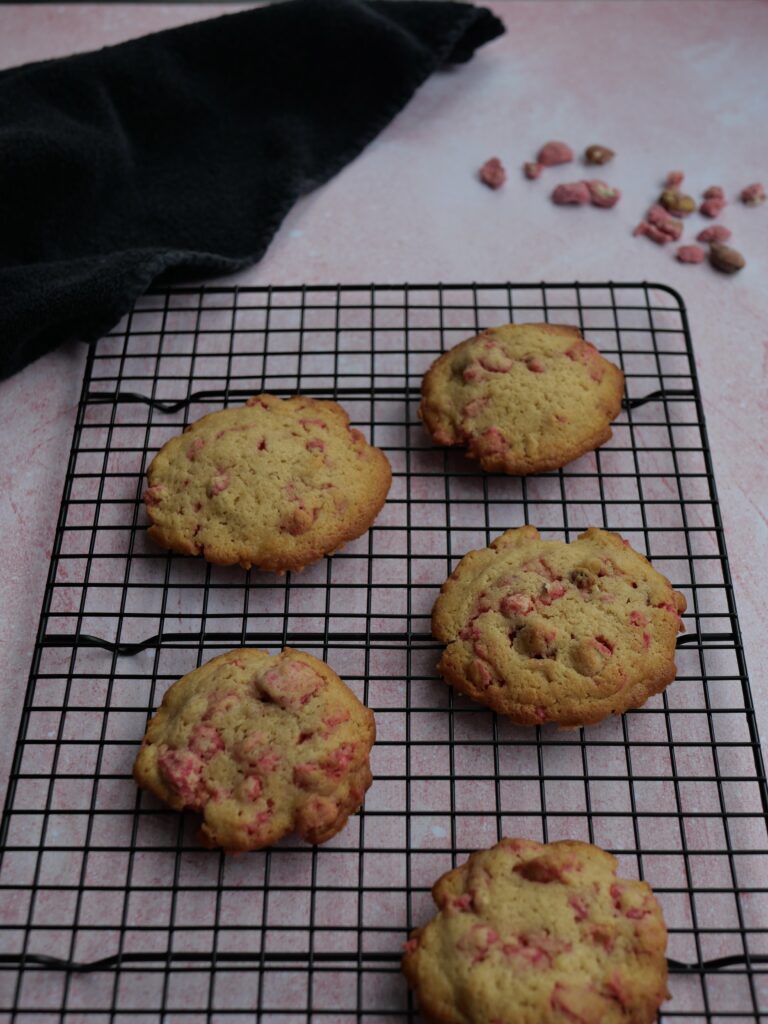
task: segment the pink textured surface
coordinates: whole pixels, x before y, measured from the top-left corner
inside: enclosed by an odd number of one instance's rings
[[[754,130],[762,122],[768,6],[751,2],[549,3],[494,4],[507,25],[507,36],[483,49],[469,65],[433,77],[392,125],[349,167],[291,211],[262,264],[224,282],[264,284],[378,281],[616,280],[665,282],[681,291],[688,308],[748,663],[763,736],[768,736],[768,656],[764,647],[765,557],[768,546],[765,374],[768,370],[767,205],[752,210],[733,200],[743,185],[766,178],[768,134]],[[0,642],[4,653],[0,708],[8,736],[15,736],[45,581],[85,356],[73,345],[39,361],[0,387],[0,419],[5,439],[0,506],[4,571],[0,580]],[[99,46],[226,10],[217,6],[0,7],[0,65],[6,66]],[[715,180],[731,199],[722,216],[748,265],[739,275],[726,279],[709,267],[678,264],[673,244],[663,248],[631,235],[673,167],[686,171],[685,189],[697,197]],[[584,173],[577,164],[545,169],[537,181],[525,181],[520,167],[549,138],[563,138],[579,153],[590,143],[608,144],[618,156],[599,173],[623,192],[614,210],[556,207],[547,198],[555,185]],[[510,173],[506,185],[494,193],[477,182],[477,169],[490,156],[498,154]],[[697,213],[687,219],[683,239],[690,242],[708,221]],[[0,778],[5,782],[13,748],[8,742],[0,754]],[[652,68],[642,40],[652,40]]]

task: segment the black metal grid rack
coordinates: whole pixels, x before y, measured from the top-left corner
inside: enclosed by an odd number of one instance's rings
[[[429,886],[444,870],[502,835],[590,840],[618,854],[622,872],[647,878],[660,896],[670,930],[673,999],[662,1011],[665,1021],[757,1020],[767,1007],[768,901],[765,780],[749,691],[685,313],[678,295],[660,285],[504,285],[169,289],[143,298],[125,321],[90,352],[2,827],[0,1004],[8,1021],[162,1021],[376,1022],[417,1019],[397,963],[407,931],[430,916]],[[437,589],[461,555],[524,521],[567,540],[591,523],[619,530],[688,596],[687,632],[679,641],[677,682],[641,709],[591,728],[566,732],[516,728],[450,691],[435,676],[429,614]],[[138,793],[129,772],[148,717],[171,682],[214,653],[240,645],[304,648],[327,660],[377,714],[378,740],[371,759],[375,780],[362,813],[321,849],[288,840],[267,852],[231,858],[196,846],[193,821]],[[212,566],[159,551],[146,538],[141,500],[147,463],[160,445],[198,416],[263,390],[336,398],[393,463],[394,481],[387,506],[371,531],[331,559],[286,577]],[[610,444],[560,471],[524,480],[484,474],[459,453],[434,448],[415,417],[420,377],[438,352],[486,325],[540,319],[575,324],[626,372],[627,398]]]

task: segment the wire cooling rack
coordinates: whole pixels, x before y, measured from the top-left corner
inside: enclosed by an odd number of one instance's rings
[[[7,1021],[181,1021],[378,1022],[417,1019],[398,967],[408,929],[431,917],[430,885],[441,873],[503,835],[590,840],[618,854],[623,874],[647,878],[660,897],[670,930],[671,1000],[662,1016],[691,1021],[758,1020],[768,1001],[766,791],[685,313],[677,293],[658,285],[512,285],[174,289],[148,295],[89,355],[2,828],[0,1002]],[[428,616],[439,586],[465,552],[526,521],[564,540],[592,524],[620,531],[689,597],[675,683],[643,708],[583,730],[519,729],[451,691],[437,679]],[[302,647],[326,660],[375,711],[379,736],[371,759],[375,778],[363,811],[330,843],[315,849],[290,839],[265,852],[231,857],[198,848],[193,818],[171,812],[132,784],[131,766],[148,718],[171,682],[219,651],[241,645]],[[160,445],[200,415],[263,390],[336,398],[393,463],[394,479],[388,503],[372,530],[334,557],[285,577],[213,566],[160,551],[147,540],[141,500],[147,465]],[[541,319],[575,325],[626,373],[627,396],[610,444],[559,471],[525,479],[484,474],[459,453],[433,447],[416,416],[420,377],[438,353],[484,326]]]

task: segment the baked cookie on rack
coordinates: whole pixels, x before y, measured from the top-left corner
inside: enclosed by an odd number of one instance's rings
[[[536,527],[526,526],[506,531],[487,548],[468,553],[442,587],[432,613],[432,634],[447,645],[437,669],[450,685],[524,726],[551,722],[565,728],[586,725],[640,706],[674,680],[676,636],[684,627],[681,616],[687,605],[684,597],[618,534],[591,527],[571,543],[542,539]]]
[[[486,471],[526,475],[559,468],[610,440],[611,424],[620,411],[624,384],[623,371],[602,356],[574,327],[539,323],[493,327],[459,344],[438,358],[424,376],[419,414],[436,444],[450,446],[463,445]]]
[[[371,781],[369,754],[375,738],[374,716],[325,663],[309,655],[286,648],[277,657],[260,650],[243,648],[218,656],[171,685],[149,725],[134,766],[135,782],[176,810],[190,809],[202,814],[201,838],[205,845],[232,851],[254,850],[269,846],[295,830],[311,844],[323,843],[340,831],[361,805]]]
[[[384,504],[391,482],[391,467],[384,453],[368,444],[363,435],[349,425],[349,416],[338,403],[297,396],[283,400],[266,393],[249,399],[245,406],[221,410],[203,417],[164,445],[150,464],[144,500],[151,523],[148,534],[161,546],[184,554],[203,555],[206,560],[221,565],[236,564],[273,571],[298,570],[343,546],[369,529]]]
[[[596,846],[572,840],[544,844],[522,839],[504,839],[491,849],[474,853],[466,863],[442,876],[431,891],[439,912],[429,923],[411,933],[401,966],[428,1019],[447,1024],[653,1024],[660,1004],[668,998],[666,949],[667,933],[661,910],[648,883],[617,878],[617,859]]]

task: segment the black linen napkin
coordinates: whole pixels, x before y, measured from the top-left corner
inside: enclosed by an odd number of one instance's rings
[[[399,111],[428,76],[441,65],[469,60],[477,47],[503,33],[503,26],[491,12],[461,3],[414,0],[295,0],[170,30],[91,53],[0,71],[0,379],[68,339],[92,342],[111,328],[154,280],[192,280],[236,270],[260,258],[295,199],[325,181],[360,152]]]

